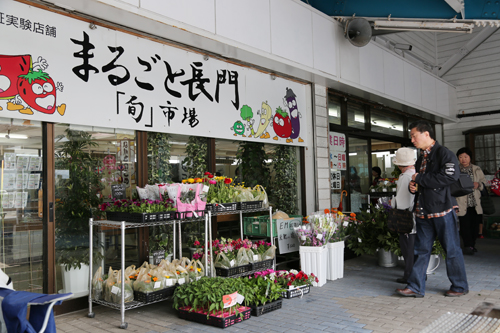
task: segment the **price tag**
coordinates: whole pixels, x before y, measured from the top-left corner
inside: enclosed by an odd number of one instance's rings
[[[182,278],[178,279],[179,286],[180,285],[181,285],[185,283],[185,278]]]
[[[230,267],[233,267],[235,263],[235,260],[234,259],[230,261]]]
[[[349,226],[349,222],[345,221],[344,221],[343,225],[344,227],[348,227]]]
[[[258,260],[258,255],[253,255],[253,260],[256,261]]]
[[[154,289],[156,289],[160,288],[161,284],[161,283],[162,282],[158,281],[154,283]]]
[[[209,190],[209,186],[205,185],[204,184],[202,191],[204,192],[208,192]]]
[[[172,286],[173,284],[173,280],[171,279],[167,279],[166,282],[167,287],[168,286]]]
[[[238,293],[237,295],[236,302],[239,304],[243,304],[245,297],[242,295]]]
[[[223,300],[224,308],[226,308],[231,307],[235,305],[237,301],[237,297],[238,293],[236,291],[235,293],[227,295],[224,295],[222,299]]]
[[[199,217],[197,213],[193,210],[192,212],[196,219],[197,218]]]
[[[196,277],[196,281],[197,281],[202,278],[200,277],[202,276],[197,276],[199,277]]]
[[[119,294],[117,293],[120,292],[120,288],[119,288],[116,286],[112,286],[111,293],[115,294]]]

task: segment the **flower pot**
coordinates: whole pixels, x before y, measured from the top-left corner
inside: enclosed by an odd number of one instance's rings
[[[440,263],[440,256],[438,255],[431,254],[426,274],[428,275],[433,273],[438,267]]]
[[[299,249],[300,257],[301,269],[304,273],[308,274],[312,273],[318,278],[319,282],[313,282],[313,286],[322,287],[326,282],[327,276],[328,254],[328,249],[326,245],[320,247],[306,246],[300,246]]]
[[[61,265],[62,278],[63,290],[59,293],[73,293],[75,297],[79,297],[88,295],[89,287],[89,266],[82,264],[80,269],[76,269],[72,268],[66,272],[64,265]]]
[[[391,251],[387,251],[383,249],[379,249],[378,252],[378,265],[382,267],[395,267],[397,264],[397,256],[393,253]]]
[[[340,241],[342,242],[327,243],[328,253],[327,276],[327,280],[335,280],[343,277],[344,269],[344,245],[345,247],[344,241]]]

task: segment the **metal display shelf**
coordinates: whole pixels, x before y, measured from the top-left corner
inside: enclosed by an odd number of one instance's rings
[[[205,230],[210,231],[205,233],[205,249],[209,246],[212,254],[212,239],[211,216],[233,214],[240,213],[241,238],[243,239],[243,221],[242,214],[269,210],[270,218],[272,218],[272,207],[268,208],[264,208],[248,210],[240,210],[225,212],[220,212],[213,214],[209,211],[205,213],[204,217],[159,221],[140,223],[136,223],[123,221],[97,220],[89,219],[89,252],[90,256],[89,271],[89,310],[88,317],[93,318],[95,315],[92,310],[92,302],[115,309],[120,310],[121,314],[121,323],[120,328],[125,329],[129,326],[125,321],[125,311],[158,302],[162,300],[146,303],[135,301],[124,303],[125,291],[125,284],[121,283],[121,300],[120,304],[108,302],[103,300],[96,300],[92,299],[93,249],[93,226],[101,226],[113,228],[121,230],[121,281],[125,281],[125,245],[125,230],[127,229],[166,225],[173,225],[173,241],[175,245],[177,240],[176,223],[178,226],[179,238],[178,242],[179,248],[179,254],[182,255],[181,224],[205,220]],[[208,256],[205,254],[205,267],[208,267]],[[205,269],[205,275],[209,275],[208,269]],[[212,257],[210,267],[214,267]],[[272,265],[275,269],[275,258]],[[176,253],[174,249],[174,259],[176,259]]]

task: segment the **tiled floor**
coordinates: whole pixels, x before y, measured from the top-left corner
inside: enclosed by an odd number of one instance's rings
[[[445,297],[443,293],[451,287],[446,275],[446,266],[442,261],[438,269],[428,278],[425,298],[416,299],[399,297],[394,290],[405,286],[394,281],[403,274],[403,267],[385,268],[378,266],[376,256],[364,256],[345,261],[344,279],[330,281],[321,288],[312,288],[312,292],[301,299],[296,298],[284,300],[282,309],[239,323],[224,330],[230,332],[418,332],[447,312],[469,313],[483,302],[491,302],[500,306],[500,240],[492,239],[479,239],[476,246],[479,252],[472,256],[464,256],[470,289],[469,294],[458,298]],[[120,311],[99,306],[94,308],[95,318],[87,318],[87,310],[56,317],[56,321],[58,332],[180,332],[220,332],[221,329],[179,319],[169,300],[144,307],[126,311],[125,320],[128,324],[127,330],[120,329]]]

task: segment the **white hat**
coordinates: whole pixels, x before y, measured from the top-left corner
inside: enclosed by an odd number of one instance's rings
[[[414,165],[416,160],[415,155],[415,150],[410,148],[402,147],[397,150],[395,156],[392,161],[393,161],[393,164],[400,166],[407,166]]]

